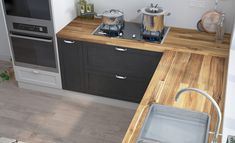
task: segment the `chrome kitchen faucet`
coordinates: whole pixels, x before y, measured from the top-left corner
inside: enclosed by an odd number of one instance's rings
[[[193,88],[185,88],[183,89],[182,89],[176,94],[175,101],[177,101],[179,97],[179,96],[185,92],[189,91],[193,91],[197,93],[199,93],[204,96],[211,101],[217,112],[217,121],[214,133],[214,135],[212,143],[217,143],[217,140],[219,132],[221,121],[222,115],[221,117],[221,112],[219,106],[213,98],[207,93],[199,89]]]

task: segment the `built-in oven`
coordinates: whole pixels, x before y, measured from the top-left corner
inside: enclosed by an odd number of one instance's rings
[[[33,68],[36,68],[44,70],[54,71],[58,72],[58,64],[56,55],[55,40],[55,36],[52,16],[51,5],[51,0],[3,0],[4,7],[6,20],[7,25],[10,38],[12,52],[13,54],[13,58],[15,65]]]
[[[26,66],[26,65],[30,66],[37,65],[37,67],[44,67],[44,69],[52,70],[56,68],[56,64],[54,48],[54,44],[53,37],[45,37],[32,35],[20,33],[17,33],[11,32],[9,36],[10,36],[14,58],[15,64],[17,65]]]

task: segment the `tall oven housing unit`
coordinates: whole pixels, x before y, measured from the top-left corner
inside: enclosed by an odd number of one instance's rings
[[[19,86],[23,86],[27,84],[32,85],[36,85],[57,88],[61,88],[61,81],[59,69],[57,49],[55,32],[53,18],[53,13],[52,8],[53,0],[2,0],[8,32],[14,68],[15,73]]]

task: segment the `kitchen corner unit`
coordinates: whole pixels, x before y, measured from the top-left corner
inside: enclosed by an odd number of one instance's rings
[[[97,45],[90,49],[98,50],[98,52],[94,52],[94,58],[96,53],[98,54],[100,48],[98,45],[102,45],[109,50],[113,49],[116,47],[127,49],[156,52],[163,53],[161,60],[156,69],[155,69],[150,81],[133,119],[127,131],[122,143],[135,143],[147,114],[149,105],[155,103],[175,107],[191,109],[196,111],[208,113],[211,117],[211,122],[210,131],[213,132],[216,121],[216,114],[211,105],[204,97],[190,95],[184,96],[176,103],[174,98],[178,90],[188,87],[192,87],[201,89],[209,93],[217,101],[223,114],[224,109],[225,89],[230,39],[230,35],[226,33],[224,41],[222,44],[215,43],[214,34],[210,34],[187,29],[171,28],[163,44],[159,44],[118,38],[92,35],[91,33],[100,25],[100,19],[88,20],[77,18],[59,32],[57,33],[57,37],[60,39],[72,41],[78,41],[82,43],[88,43],[92,45]],[[83,45],[82,50],[88,50],[91,48]],[[209,141],[214,135],[209,134]],[[83,68],[92,69],[88,65]],[[93,62],[97,62],[100,60],[96,60]],[[103,62],[111,62],[107,60]],[[104,70],[101,65],[101,70]]]

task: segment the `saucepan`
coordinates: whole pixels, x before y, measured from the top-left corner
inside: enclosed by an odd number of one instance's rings
[[[122,11],[115,9],[110,9],[112,10],[108,10],[104,11],[102,14],[97,14],[97,16],[102,18],[102,23],[106,25],[123,25],[124,23],[124,13]]]
[[[150,6],[142,8],[143,9],[138,10],[138,13],[142,13],[142,22],[143,30],[151,32],[158,32],[156,31],[162,32],[164,29],[164,16],[168,16],[171,14],[165,10],[161,7],[158,6],[158,4],[154,6],[152,3]]]

